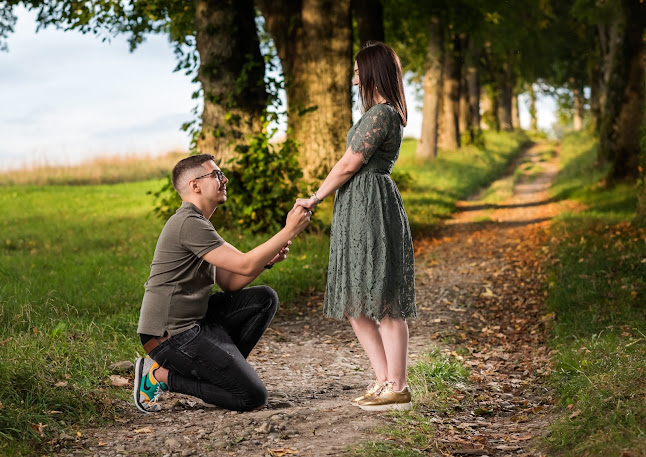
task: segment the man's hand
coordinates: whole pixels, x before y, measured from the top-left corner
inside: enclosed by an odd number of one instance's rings
[[[283,247],[279,252],[270,262],[270,264],[274,264],[282,261],[286,259],[289,251],[289,245],[291,245],[291,240],[289,240],[286,246]]]
[[[285,228],[294,232],[292,238],[299,234],[305,227],[309,224],[312,211],[301,206],[297,206],[295,205],[289,213],[288,212]]]

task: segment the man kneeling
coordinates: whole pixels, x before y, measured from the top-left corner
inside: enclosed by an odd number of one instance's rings
[[[278,297],[271,288],[264,286],[244,288],[265,270],[286,258],[291,242],[309,223],[311,211],[296,206],[288,213],[285,227],[269,240],[245,254],[222,239],[209,220],[217,207],[227,200],[226,184],[228,180],[216,165],[212,155],[202,154],[186,158],[177,163],[172,172],[172,183],[182,199],[182,206],[167,221],[158,239],[142,303],[138,329],[144,349],[150,357],[137,359],[135,371],[134,402],[145,413],[161,410],[156,400],[162,392],[169,391],[192,395],[208,403],[231,410],[247,411],[263,407],[267,402],[267,389],[246,359],[267,328],[277,309]],[[224,291],[210,294],[215,283]]]

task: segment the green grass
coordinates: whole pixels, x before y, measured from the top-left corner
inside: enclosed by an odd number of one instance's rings
[[[364,442],[351,450],[351,455],[366,457],[388,457],[392,456],[413,457],[427,455],[428,450],[433,448],[435,424],[430,419],[429,410],[438,413],[449,412],[450,407],[457,407],[464,396],[463,389],[468,380],[469,370],[456,360],[442,353],[438,348],[433,347],[419,356],[419,360],[408,369],[408,382],[413,393],[414,408],[410,411],[389,413],[393,420],[390,424],[375,431],[380,438]]]
[[[0,187],[0,330],[0,455],[31,455],[51,449],[47,443],[62,433],[73,434],[84,427],[114,418],[114,400],[130,398],[129,390],[111,386],[109,364],[134,359],[143,352],[136,336],[136,327],[143,290],[156,241],[164,223],[150,214],[153,203],[149,191],[158,189],[163,181],[155,179],[138,182],[122,182],[111,185],[7,185]],[[432,164],[418,164],[415,159],[415,142],[406,140],[395,179],[408,173],[412,182],[403,195],[411,223],[418,233],[431,229],[452,211],[456,200],[465,197],[498,176],[517,152],[525,136],[491,133],[486,136],[487,150],[468,149],[444,153]],[[332,201],[327,201],[316,211],[321,229],[311,229],[294,240],[288,261],[263,274],[260,281],[275,288],[281,298],[281,313],[297,312],[312,292],[322,292],[325,284],[329,245],[327,230],[331,216]],[[223,237],[245,252],[269,237],[222,230]],[[218,227],[216,212],[213,223]]]
[[[551,344],[557,352],[551,380],[559,395],[560,415],[553,425],[547,443],[551,455],[576,456],[609,455],[643,455],[646,445],[646,229],[631,224],[636,203],[634,186],[622,185],[609,190],[598,185],[606,170],[596,164],[596,142],[583,133],[566,136],[562,148],[563,171],[552,189],[555,196],[575,199],[588,208],[583,212],[565,214],[552,228],[552,250],[557,261],[551,273],[548,288],[548,305],[556,316]]]

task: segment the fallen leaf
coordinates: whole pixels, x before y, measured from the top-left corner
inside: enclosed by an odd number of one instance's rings
[[[152,428],[150,427],[142,427],[144,428],[136,429],[133,431],[136,433],[152,433]]]
[[[60,381],[54,384],[57,387],[66,387],[68,385],[67,381]]]
[[[290,454],[294,455],[295,454],[299,454],[299,451],[291,448],[269,449],[268,447],[268,450],[271,456],[275,457],[279,457]]]
[[[581,410],[578,410],[574,411],[571,415],[570,413],[569,419],[573,419],[579,415],[581,414]]]
[[[496,297],[498,296],[494,294],[490,288],[485,286],[485,292],[481,293],[481,296],[486,297]]]
[[[112,385],[118,387],[122,387],[128,385],[129,381],[127,378],[122,377],[118,375],[110,375],[110,378]]]

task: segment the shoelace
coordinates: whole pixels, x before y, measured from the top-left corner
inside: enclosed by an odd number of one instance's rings
[[[383,392],[383,391],[387,389],[391,391],[394,391],[393,386],[394,386],[394,382],[390,381],[386,381],[386,382],[382,384],[378,391],[373,395],[378,396]]]
[[[156,405],[162,393],[164,392],[160,385],[158,384],[155,391],[153,398],[150,400],[148,404],[151,406]]]

